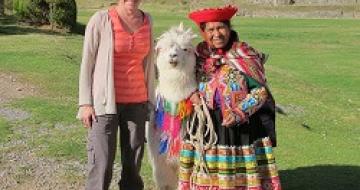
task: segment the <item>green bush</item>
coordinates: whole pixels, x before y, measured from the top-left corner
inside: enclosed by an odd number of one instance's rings
[[[77,8],[75,0],[13,0],[13,9],[14,11],[21,21],[27,22],[31,24],[39,25],[48,24],[50,23],[54,25],[59,28],[63,28],[71,30],[76,26]]]
[[[29,2],[29,0],[13,0],[13,5],[12,5],[14,13],[22,19],[26,17],[27,10],[25,9],[27,9],[27,5]]]
[[[48,24],[49,22],[49,4],[45,1],[47,0],[13,0],[13,9],[15,13],[21,21],[27,22],[31,24],[41,25],[42,24]]]
[[[75,0],[52,0],[51,3],[52,5],[52,9],[50,17],[51,22],[57,26],[61,28],[73,29],[76,25],[77,9]]]
[[[45,1],[47,0],[30,0],[26,8],[26,18],[30,20],[31,23],[36,24],[48,24],[49,22],[49,11],[50,13],[49,4]]]

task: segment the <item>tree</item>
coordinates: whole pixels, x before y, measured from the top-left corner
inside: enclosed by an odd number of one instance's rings
[[[4,7],[5,3],[5,0],[0,0],[0,16],[3,16],[5,13],[5,5]]]
[[[60,28],[73,29],[76,25],[77,9],[75,0],[51,0],[52,8],[51,6],[50,22]]]

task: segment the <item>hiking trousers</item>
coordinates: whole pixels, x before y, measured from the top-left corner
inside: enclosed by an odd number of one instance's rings
[[[92,126],[88,131],[88,141],[87,145],[88,155],[88,176],[86,184],[86,190],[107,190],[109,187],[111,182],[113,171],[113,166],[116,152],[118,131],[119,128],[121,160],[122,169],[118,185],[120,190],[143,190],[144,186],[142,179],[140,175],[141,164],[144,152],[145,132],[145,125],[148,118],[148,108],[147,103],[135,103],[131,104],[117,104],[117,114],[110,114],[97,116],[97,121],[93,121]]]

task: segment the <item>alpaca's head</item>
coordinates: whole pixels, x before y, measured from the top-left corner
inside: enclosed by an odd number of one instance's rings
[[[160,72],[166,70],[178,70],[178,69],[187,71],[191,71],[195,66],[195,60],[196,62],[195,54],[195,50],[193,44],[192,46],[192,41],[196,36],[191,29],[185,29],[182,23],[177,27],[173,27],[169,30],[160,36],[156,45],[157,56],[156,63],[158,68]]]

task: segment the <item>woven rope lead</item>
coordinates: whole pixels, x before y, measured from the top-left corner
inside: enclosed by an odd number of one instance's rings
[[[212,189],[211,175],[210,177],[209,172],[205,159],[205,152],[215,145],[216,145],[218,139],[216,134],[212,120],[209,111],[203,98],[201,96],[201,105],[194,105],[194,115],[192,119],[191,124],[187,123],[187,134],[189,134],[189,142],[195,149],[199,156],[199,161],[194,163],[193,171],[190,177],[190,190],[195,189],[194,185],[197,178],[197,173],[199,172],[205,174],[210,178],[210,183],[211,185],[209,189],[210,190]],[[195,124],[196,118],[198,122],[198,125]]]

